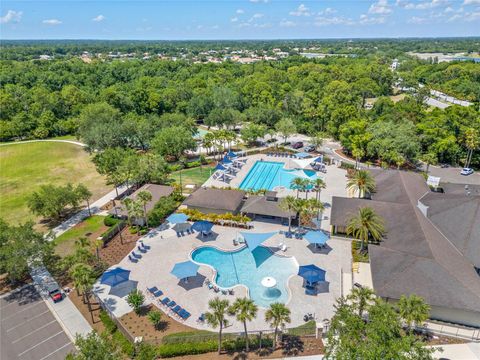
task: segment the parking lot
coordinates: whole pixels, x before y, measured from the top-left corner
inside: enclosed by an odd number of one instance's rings
[[[0,299],[0,320],[1,324],[0,328],[0,360],[7,360],[16,359],[25,360],[43,360],[64,359],[67,354],[75,350],[74,346],[39,294],[38,294],[33,286],[27,286],[18,291],[13,292],[5,296]]]

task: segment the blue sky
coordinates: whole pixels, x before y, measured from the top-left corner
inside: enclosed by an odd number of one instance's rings
[[[270,0],[164,1],[160,0],[140,1],[125,0],[107,1],[41,1],[5,1],[0,4],[0,38],[5,39],[164,39],[168,40],[187,39],[268,39],[291,38],[345,38],[378,37],[480,36],[480,0],[320,0],[312,1]]]

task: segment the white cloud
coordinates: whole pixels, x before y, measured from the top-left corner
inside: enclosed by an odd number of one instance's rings
[[[265,15],[261,13],[255,13],[252,17],[252,19],[258,19],[263,17]]]
[[[295,22],[284,19],[279,23],[280,28],[281,27],[295,27],[296,25],[296,23]]]
[[[214,30],[215,30],[219,29],[219,25],[214,25],[210,28]]]
[[[5,16],[0,17],[0,23],[5,23],[16,22],[16,23],[20,22],[21,18],[23,13],[20,11],[8,10]]]
[[[304,5],[305,4],[300,4],[296,10],[289,12],[289,15],[294,16],[310,16],[309,8]]]
[[[341,16],[335,17],[317,17],[315,20],[314,24],[317,26],[338,25],[351,25],[355,24],[355,23],[352,19]]]
[[[92,18],[92,21],[96,22],[100,22],[104,20],[105,20],[105,16],[100,14],[101,15],[95,16],[97,17]]]
[[[319,12],[318,15],[322,16],[323,15],[329,15],[337,13],[337,10],[329,7]]]
[[[426,10],[435,8],[439,7],[448,6],[449,1],[447,0],[437,0],[423,1],[416,3],[411,2],[404,0],[397,0],[396,5],[401,7],[407,10]]]
[[[413,24],[425,24],[429,22],[429,19],[428,19],[424,17],[420,17],[414,16],[408,20],[407,21],[408,23]]]
[[[238,17],[234,17],[229,20],[232,22],[237,22],[239,20]]]
[[[390,5],[388,4],[388,0],[379,0],[375,3],[371,4],[370,9],[369,7],[368,13],[373,14],[388,14],[392,12]]]
[[[443,12],[447,13],[454,12],[454,9],[451,7],[449,6],[443,10],[445,11]]]
[[[42,23],[48,25],[58,25],[62,24],[62,21],[61,21],[57,19],[45,19],[47,20],[43,20]]]
[[[386,21],[386,17],[384,16],[370,16],[365,14],[361,14],[363,15],[360,15],[359,23],[362,25],[367,25],[384,24]]]
[[[464,0],[463,5],[480,5],[480,0]]]
[[[236,12],[236,14],[244,14],[245,11],[242,9],[237,9]]]

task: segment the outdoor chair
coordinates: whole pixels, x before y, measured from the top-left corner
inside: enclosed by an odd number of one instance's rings
[[[139,242],[141,247],[146,250],[152,249],[151,248],[151,246],[147,245],[144,244],[143,240],[140,240]]]
[[[183,308],[179,305],[176,305],[173,309],[172,307],[172,311],[174,314],[178,314],[182,309]]]
[[[217,293],[221,290],[216,286],[213,286],[213,290]]]
[[[305,294],[308,295],[317,295],[317,292],[315,287],[307,286],[305,288]]]
[[[183,309],[177,314],[184,320],[186,320],[192,315],[189,312]]]
[[[221,291],[222,295],[227,295],[228,294],[227,290],[223,289]]]
[[[181,237],[181,236],[180,232],[177,231],[176,233],[177,237]]]
[[[135,253],[135,251],[133,251],[132,250],[131,255],[137,259],[141,259],[143,257],[139,254]]]
[[[136,258],[132,257],[131,253],[130,255],[129,253],[128,260],[129,258],[130,262],[137,263],[138,261]]]
[[[161,299],[161,304],[163,305],[167,305],[171,300],[167,297],[165,297],[162,301]]]
[[[167,307],[171,308],[175,306],[176,304],[176,302],[172,300],[167,304]]]
[[[197,322],[203,323],[204,321],[205,323],[206,318],[205,313],[203,313],[198,317]]]
[[[148,250],[144,249],[139,245],[137,248],[137,250],[141,252],[142,253],[146,253],[147,251]]]
[[[153,295],[153,294],[159,290],[156,286],[154,286],[150,288],[147,287],[147,292],[148,292]]]
[[[234,290],[232,289],[228,289],[229,296],[230,295],[234,295]]]

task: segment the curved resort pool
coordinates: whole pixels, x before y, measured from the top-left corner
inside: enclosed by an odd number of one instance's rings
[[[284,162],[257,161],[249,171],[238,188],[245,190],[258,190],[262,189],[269,190],[273,190],[275,187],[280,186],[290,189],[291,180],[297,177],[308,178],[312,180],[318,178],[314,170],[304,170],[300,169],[294,170],[287,170],[284,168],[285,164]]]
[[[249,297],[262,307],[267,307],[274,302],[278,302],[287,303],[289,296],[287,289],[287,283],[290,276],[296,274],[298,270],[298,266],[294,258],[288,258],[275,255],[268,249],[261,245],[252,251],[245,247],[235,251],[223,251],[213,247],[202,247],[193,251],[191,259],[198,263],[209,265],[215,269],[217,273],[215,281],[218,286],[222,288],[230,288],[239,284],[245,285],[249,290]],[[262,279],[268,276],[273,277],[277,282],[277,286],[272,289],[265,288],[261,283]]]

